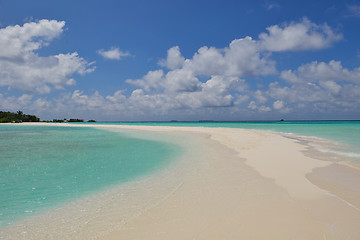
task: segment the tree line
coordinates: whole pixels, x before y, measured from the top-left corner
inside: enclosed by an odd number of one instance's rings
[[[39,118],[34,115],[31,115],[25,114],[21,111],[17,111],[16,113],[0,111],[0,123],[19,122],[39,122],[40,120]]]

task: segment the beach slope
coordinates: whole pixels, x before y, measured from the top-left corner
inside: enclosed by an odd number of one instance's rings
[[[185,144],[188,149],[196,148],[195,153],[189,155],[191,164],[187,167],[196,169],[184,179],[180,188],[156,206],[129,220],[123,226],[101,238],[105,240],[120,239],[360,239],[360,212],[358,208],[349,202],[319,187],[308,180],[305,176],[316,168],[324,169],[333,163],[305,156],[306,146],[293,139],[287,138],[281,134],[265,131],[236,129],[204,128],[140,127],[118,127],[146,131],[171,131],[174,135],[178,132],[185,132],[199,138],[197,144],[189,142]]]
[[[359,189],[360,183],[359,170],[333,162],[316,159],[316,154],[309,154],[309,147],[294,135],[290,138],[283,134],[267,131],[223,128],[103,125],[76,125],[75,126],[94,127],[110,131],[117,131],[134,136],[150,138],[154,140],[170,142],[177,145],[183,149],[183,154],[177,161],[159,172],[105,193],[73,203],[72,207],[56,209],[57,214],[48,214],[44,217],[35,217],[2,232],[8,239],[50,239],[99,239],[104,240],[127,239],[145,239],[149,240],[170,239],[215,239],[308,239],[360,239],[360,212],[358,202],[358,192],[350,189]],[[351,171],[351,181],[343,181],[339,176],[347,175]],[[61,126],[74,126],[70,124],[62,124]],[[334,174],[341,170],[342,175]],[[57,220],[58,215],[62,217]]]

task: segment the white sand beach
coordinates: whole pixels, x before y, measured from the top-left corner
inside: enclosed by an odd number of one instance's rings
[[[3,230],[4,239],[79,239],[100,239],[104,240],[127,239],[207,239],[278,239],[360,239],[360,210],[359,197],[360,175],[358,169],[353,168],[328,161],[319,160],[306,154],[306,146],[281,134],[268,131],[220,128],[99,125],[92,126],[113,131],[122,131],[134,134],[141,133],[157,139],[164,139],[180,146],[185,150],[182,157],[168,168],[129,185],[129,189],[125,186],[113,189],[103,195],[103,199],[111,199],[109,202],[98,200],[102,198],[87,199],[50,213],[28,219],[19,225]],[[74,211],[81,207],[89,210],[83,211]],[[126,193],[130,194],[126,197],[121,197]],[[65,124],[60,126],[75,126]]]

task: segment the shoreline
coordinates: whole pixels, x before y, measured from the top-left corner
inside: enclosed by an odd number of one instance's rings
[[[347,177],[350,168],[336,163],[316,159],[304,154],[307,147],[299,143],[297,139],[291,139],[274,132],[258,130],[219,128],[104,125],[58,124],[59,126],[92,127],[114,131],[146,132],[154,135],[165,134],[173,141],[187,149],[184,160],[163,171],[174,182],[164,188],[164,181],[158,180],[159,189],[163,189],[163,193],[149,192],[149,196],[162,196],[137,214],[116,224],[106,231],[97,235],[101,239],[186,239],[190,238],[209,239],[232,239],[236,238],[267,239],[317,239],[321,238],[334,239],[345,235],[352,239],[360,238],[360,213],[357,192],[353,192],[360,184],[360,177],[357,170],[352,169],[350,182],[339,179],[335,172],[340,172]],[[90,239],[86,236],[74,234],[73,239]],[[96,226],[99,231],[106,226]],[[191,144],[197,144],[197,149],[192,148]],[[147,184],[155,183],[153,178]],[[85,230],[87,224],[79,228]],[[101,210],[97,218],[101,219]],[[342,189],[347,189],[346,194]],[[349,183],[352,187],[349,191]]]

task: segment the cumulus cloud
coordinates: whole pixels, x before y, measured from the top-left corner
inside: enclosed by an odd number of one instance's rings
[[[106,51],[103,49],[98,50],[97,53],[106,59],[116,60],[120,60],[125,57],[131,56],[132,55],[128,52],[125,52],[121,51],[118,47],[114,47]]]
[[[234,97],[230,91],[244,92],[247,86],[243,77],[272,74],[276,73],[275,63],[263,56],[258,50],[256,41],[249,37],[238,39],[232,41],[229,46],[221,49],[213,47],[202,47],[189,59],[185,59],[180,52],[180,48],[176,46],[169,49],[166,60],[162,60],[159,64],[170,69],[167,73],[162,70],[149,71],[146,75],[139,79],[128,79],[126,82],[140,88],[135,90],[128,100],[133,100],[142,98],[144,100],[137,103],[140,105],[149,104],[150,100],[154,102],[163,102],[162,110],[167,107],[172,108],[190,108],[213,107],[228,107],[234,105]]]
[[[299,108],[301,104],[309,106],[311,105],[318,110],[323,108],[326,101],[330,98],[339,100],[346,86],[338,83],[339,79],[336,75],[341,76],[348,75],[347,79],[353,81],[357,78],[355,69],[351,71],[343,68],[339,62],[333,61],[328,64],[313,63],[301,66],[296,70],[285,70],[279,73],[277,72],[274,61],[270,59],[270,55],[264,54],[270,51],[285,51],[321,49],[341,39],[341,35],[335,33],[327,24],[317,25],[305,18],[297,23],[293,22],[282,26],[275,25],[268,28],[269,34],[260,34],[259,41],[249,37],[232,40],[228,46],[221,48],[204,46],[199,48],[191,58],[186,59],[182,54],[178,45],[167,50],[167,58],[159,61],[159,65],[167,69],[152,70],[139,79],[129,79],[125,82],[137,87],[127,98],[123,91],[118,91],[112,96],[97,99],[109,109],[128,109],[133,112],[143,113],[150,112],[160,114],[178,109],[184,111],[191,109],[204,109],[235,108],[239,105],[247,106],[250,111],[264,113],[274,110],[281,113],[289,113],[294,108]],[[254,81],[254,79],[277,74],[288,83],[288,86],[275,82],[271,83],[263,90],[250,90],[247,81]],[[279,40],[281,47],[271,43]],[[87,101],[95,96],[86,96]],[[341,100],[342,104],[346,102]]]
[[[160,67],[147,72],[143,77],[125,80],[135,88],[130,90],[116,89],[113,94],[101,94],[101,90],[89,92],[78,89],[55,99],[37,98],[28,92],[19,97],[0,96],[1,103],[16,109],[25,104],[36,113],[50,111],[60,113],[76,113],[78,117],[93,113],[99,113],[112,119],[117,116],[123,119],[155,119],[160,116],[194,116],[198,114],[228,118],[228,114],[239,114],[236,116],[269,116],[299,112],[303,113],[305,109],[310,112],[323,113],[331,111],[348,112],[360,110],[360,68],[346,69],[340,61],[320,62],[315,61],[302,65],[295,69],[277,70],[275,61],[271,59],[271,52],[310,50],[328,47],[343,37],[325,24],[317,25],[305,18],[298,22],[270,26],[267,33],[260,34],[258,39],[247,37],[235,39],[222,48],[205,46],[200,47],[190,58],[184,58],[178,45],[168,49],[166,57],[158,62]],[[42,31],[26,31],[29,36],[20,38],[21,33],[16,33],[18,44],[13,50],[0,56],[0,86],[5,86],[35,93],[48,93],[54,88],[62,88],[75,84],[74,74],[85,74],[94,70],[87,62],[76,53],[70,53],[44,57],[38,56],[36,51],[47,44],[62,32],[65,22],[47,21],[43,23],[37,22],[25,27],[30,29],[35,26],[46,29]],[[121,52],[117,47],[107,51],[99,49],[98,53],[108,59],[120,59],[131,54]],[[0,46],[10,40],[0,40]],[[22,29],[26,25],[15,27]],[[7,39],[11,39],[9,32]],[[8,27],[0,30],[12,28]]]
[[[336,33],[326,24],[318,25],[312,22],[306,18],[304,18],[299,22],[292,22],[288,24],[286,23],[281,26],[277,25],[273,25],[267,28],[268,33],[261,33],[259,36],[260,44],[263,49],[268,50],[273,52],[288,51],[294,51],[307,50],[322,49],[330,46],[335,42],[342,40],[342,34]]]
[[[242,88],[246,88],[244,80],[234,77],[228,77],[214,76],[207,81],[200,84],[200,91],[194,91],[168,92],[170,91],[155,92],[148,88],[148,90],[141,88],[133,90],[130,96],[126,96],[122,90],[117,91],[112,95],[104,96],[96,91],[92,94],[86,94],[84,91],[76,90],[72,93],[65,96],[57,101],[57,106],[52,109],[61,109],[63,111],[70,106],[77,109],[77,114],[94,111],[100,111],[105,115],[110,115],[119,112],[127,117],[135,115],[138,117],[142,115],[149,115],[149,111],[154,116],[168,114],[171,112],[175,113],[179,111],[184,112],[195,109],[219,107],[233,107],[234,97],[229,93],[230,89]],[[165,82],[166,78],[160,74],[160,75]],[[60,106],[59,103],[65,103],[64,106]],[[147,77],[152,77],[148,75]]]
[[[95,109],[103,106],[104,102],[104,97],[99,94],[100,93],[96,91],[93,95],[90,96],[86,95],[83,94],[83,91],[77,90],[75,90],[71,96],[71,101],[75,104],[83,106],[85,106],[89,109]]]
[[[283,101],[279,100],[275,101],[273,104],[273,108],[277,110],[279,110],[283,108],[284,106],[284,105]]]
[[[0,109],[7,111],[14,111],[21,110],[30,112],[34,114],[37,114],[42,112],[43,111],[47,111],[52,110],[52,103],[44,99],[40,98],[35,98],[31,95],[27,94],[24,94],[19,97],[11,96],[6,96],[2,94],[0,94]]]
[[[30,106],[29,109],[36,112],[36,113],[40,113],[45,111],[49,111],[52,108],[53,104],[49,101],[45,99],[41,98],[37,98]]]
[[[281,73],[281,77],[286,80],[292,83],[312,82],[327,81],[346,81],[356,83],[360,83],[360,67],[352,70],[343,67],[340,61],[331,60],[329,63],[315,61],[301,66],[295,71],[290,70],[286,70]]]
[[[271,111],[271,108],[268,106],[263,105],[259,106],[257,105],[255,101],[251,101],[248,106],[249,109],[256,110],[259,112],[267,112]]]
[[[246,38],[236,39],[231,42],[228,47],[221,49],[213,47],[201,47],[194,55],[192,59],[187,59],[184,64],[183,68],[191,69],[197,75],[208,75],[206,76],[217,75],[234,76],[245,77],[274,74],[276,71],[275,66],[275,62],[262,55],[256,40],[254,40],[250,37],[244,37]]]
[[[262,104],[266,103],[268,99],[267,98],[262,91],[258,90],[257,89],[254,93],[254,97],[257,101],[258,102]]]
[[[338,113],[339,118],[343,112],[359,111],[360,105],[360,98],[359,100],[360,92],[355,92],[360,90],[360,85],[348,82],[341,83],[333,81],[329,81],[323,80],[324,81],[312,82],[305,82],[289,85],[291,86],[284,86],[276,82],[269,84],[269,89],[265,92],[268,96],[279,101],[288,102],[292,109],[297,109],[302,108],[317,112],[325,112],[331,110]]]
[[[48,44],[54,38],[58,36],[62,33],[65,22],[52,20],[41,20],[37,22],[26,23],[22,26],[17,25],[13,26],[9,26],[0,30],[0,47],[2,50],[0,53],[0,86],[5,86],[27,92],[34,92],[42,94],[50,93],[52,87],[59,89],[66,86],[75,85],[75,80],[71,77],[75,74],[86,74],[94,70],[86,60],[78,56],[77,52],[73,53],[61,54],[45,57],[39,56],[35,51]]]
[[[65,21],[48,20],[44,19],[37,22],[26,23],[22,26],[18,25],[13,26],[9,26],[5,28],[0,29],[0,58],[7,59],[22,59],[22,55],[26,55],[31,52],[49,44],[49,41],[58,36],[63,32],[63,28],[65,25]]]
[[[171,69],[175,69],[180,68],[183,64],[185,60],[185,59],[181,54],[179,46],[176,46],[169,49],[168,48],[167,54],[167,58],[159,61],[159,65]]]
[[[199,91],[201,82],[195,76],[194,72],[188,69],[176,69],[167,73],[165,78],[164,85],[167,91],[172,92],[192,92]]]
[[[276,74],[275,63],[263,56],[257,47],[256,41],[249,37],[240,39],[236,39],[231,42],[228,47],[223,48],[207,47],[202,47],[189,59],[183,59],[180,48],[176,46],[168,50],[167,59],[159,64],[170,69],[167,73],[162,70],[149,71],[146,75],[139,79],[128,79],[126,82],[141,88],[141,96],[146,96],[147,100],[151,96],[156,96],[156,99],[166,99],[167,103],[172,102],[171,107],[176,106],[180,107],[189,106],[206,107],[233,106],[234,98],[230,92],[235,91],[242,92],[246,87],[245,81],[240,78],[245,77],[274,74]],[[135,91],[140,94],[140,89]]]
[[[162,61],[161,65],[170,69],[167,73],[162,70],[149,71],[146,75],[139,79],[129,79],[125,82],[141,88],[135,90],[128,100],[143,98],[141,105],[148,103],[150,99],[155,102],[163,101],[162,110],[164,107],[179,108],[223,107],[234,106],[234,97],[231,91],[242,92],[248,87],[243,77],[263,75],[276,73],[274,62],[261,55],[257,48],[256,41],[248,37],[241,39],[237,39],[231,42],[229,46],[221,49],[213,47],[201,47],[194,55],[191,59],[184,59],[181,54],[179,47],[173,47],[168,50],[167,59]]]
[[[136,80],[131,79],[127,79],[126,82],[135,86],[140,87],[147,91],[149,91],[152,89],[161,89],[164,83],[164,74],[163,70],[158,70],[154,71],[149,71],[143,78],[139,79],[134,79]]]
[[[315,61],[298,67],[296,70],[286,70],[282,72],[280,76],[290,84],[290,87],[286,86],[282,86],[278,83],[274,83],[270,84],[268,93],[271,97],[289,102],[293,104],[301,103],[310,109],[324,112],[331,109],[338,112],[350,111],[354,111],[359,108],[360,101],[358,97],[360,93],[355,93],[355,91],[360,89],[360,68],[355,68],[350,70],[342,66],[342,62],[333,60],[327,63]]]
[[[19,101],[19,98],[17,98],[13,96],[7,97],[2,94],[0,94],[0,107],[3,111],[4,110],[10,111],[16,109],[21,109],[21,105],[22,106]]]

